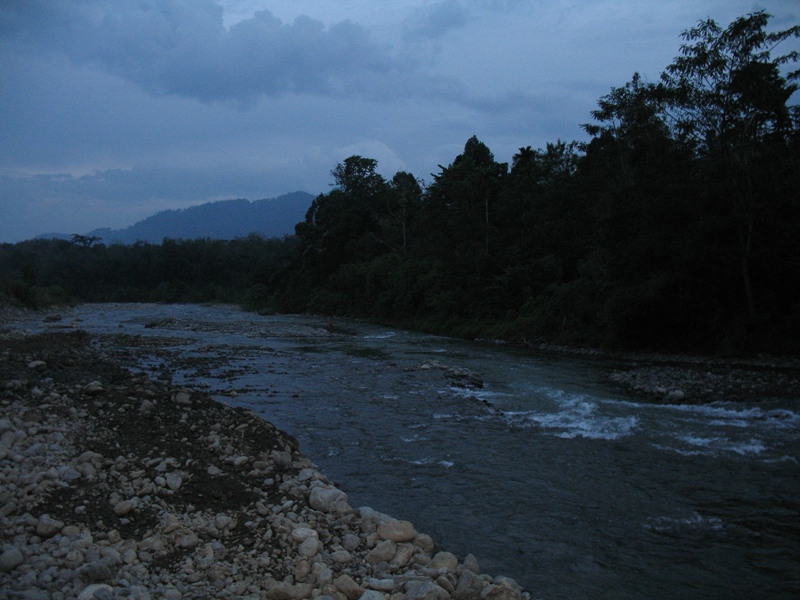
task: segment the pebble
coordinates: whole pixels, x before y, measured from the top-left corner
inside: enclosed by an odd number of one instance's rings
[[[13,570],[24,563],[24,557],[20,549],[13,547],[4,551],[0,556],[0,571],[4,572],[8,572]]]

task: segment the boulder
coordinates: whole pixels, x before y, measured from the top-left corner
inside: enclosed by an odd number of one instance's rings
[[[347,502],[348,498],[344,492],[336,488],[328,487],[316,487],[310,492],[309,503],[311,507],[322,512],[343,514],[351,510]]]
[[[365,590],[352,579],[349,575],[343,574],[334,580],[333,584],[337,590],[346,596],[350,600],[359,600],[363,594]]]
[[[390,540],[394,542],[405,542],[413,540],[418,535],[412,523],[402,520],[394,520],[382,523],[378,527],[377,532],[380,538],[384,540]]]
[[[442,551],[437,553],[430,564],[429,567],[433,569],[445,569],[455,571],[458,566],[458,560],[456,556],[449,552]]]
[[[367,562],[371,564],[376,564],[380,562],[389,562],[395,555],[397,549],[395,542],[388,540],[384,540],[376,545],[367,555],[366,558]]]

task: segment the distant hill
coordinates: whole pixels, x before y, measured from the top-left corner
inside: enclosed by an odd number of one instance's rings
[[[294,225],[303,220],[314,196],[305,192],[293,192],[276,198],[251,201],[244,199],[239,199],[211,202],[183,209],[162,211],[127,228],[116,230],[105,228],[96,229],[84,235],[101,237],[104,244],[117,243],[132,244],[140,240],[151,243],[161,243],[164,238],[181,239],[209,238],[216,239],[232,239],[258,233],[266,237],[279,237],[294,233]],[[71,239],[72,234],[49,233],[37,237]]]

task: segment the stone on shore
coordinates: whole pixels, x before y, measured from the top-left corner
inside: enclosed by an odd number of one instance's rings
[[[309,502],[312,508],[328,513],[334,512],[343,514],[352,510],[347,502],[348,498],[346,493],[336,488],[330,487],[314,487],[309,497]]]
[[[393,520],[379,525],[377,531],[378,535],[384,540],[390,540],[394,542],[405,542],[413,540],[417,536],[417,532],[411,522],[402,520]]]
[[[0,571],[4,572],[8,572],[13,570],[24,563],[24,556],[18,547],[13,547],[4,551],[0,556]]]
[[[432,581],[425,581],[423,582],[416,582],[411,585],[401,600],[450,600],[450,595],[447,591]]]

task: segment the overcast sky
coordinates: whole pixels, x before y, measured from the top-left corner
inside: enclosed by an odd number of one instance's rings
[[[678,53],[681,32],[709,16],[725,27],[734,18],[763,8],[773,15],[772,28],[785,29],[800,22],[800,2],[794,0],[243,0],[1,0],[0,5],[0,242],[14,242],[47,232],[84,233],[98,227],[122,228],[161,210],[229,198],[267,198],[298,190],[317,193],[329,191],[334,166],[354,153],[379,160],[378,171],[388,177],[403,169],[426,181],[459,154],[472,134],[488,145],[498,161],[508,162],[521,146],[543,147],[548,142],[585,139],[579,124],[590,122],[598,98],[629,81],[635,71],[654,81]]]

